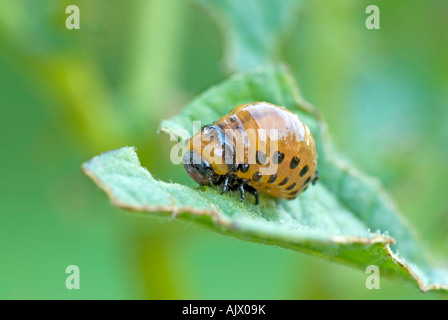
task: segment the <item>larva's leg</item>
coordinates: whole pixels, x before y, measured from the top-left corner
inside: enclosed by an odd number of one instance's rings
[[[255,205],[258,205],[259,203],[259,195],[257,190],[255,190],[253,194],[255,197]]]
[[[241,202],[243,202],[245,198],[245,192],[244,185],[242,184],[240,184],[238,188],[239,188],[240,194],[240,198]]]
[[[229,176],[228,186],[227,190],[230,191],[228,192],[236,190],[235,187],[235,178],[232,174],[231,176]]]
[[[251,186],[247,185],[245,185],[245,190],[253,195],[254,195],[255,199],[255,205],[258,205],[259,203],[259,195],[257,190]]]
[[[221,190],[221,194],[227,191],[228,187],[229,177],[226,177],[223,183],[222,189]]]

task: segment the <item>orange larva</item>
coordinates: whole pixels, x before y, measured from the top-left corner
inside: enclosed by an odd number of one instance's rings
[[[244,200],[246,191],[254,195],[256,204],[259,203],[258,192],[262,192],[278,198],[294,199],[297,195],[306,190],[310,183],[314,184],[317,179],[317,157],[314,140],[309,129],[295,114],[284,108],[265,102],[255,102],[238,106],[227,115],[210,125],[205,126],[189,140],[188,147],[189,151],[184,155],[183,162],[188,173],[197,183],[221,186],[222,192],[240,190],[241,200]]]

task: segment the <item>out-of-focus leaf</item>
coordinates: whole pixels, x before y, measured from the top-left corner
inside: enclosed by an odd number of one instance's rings
[[[301,1],[293,0],[247,0],[243,1],[239,0],[193,0],[201,7],[213,17],[223,30],[223,35],[226,41],[226,63],[231,70],[240,71],[248,71],[258,67],[264,66],[279,60],[279,52],[281,44],[286,32],[291,29],[290,25],[296,17],[296,13]]]
[[[6,51],[21,63],[30,74],[38,77],[39,84],[46,85],[63,108],[56,110],[66,117],[80,138],[95,149],[106,146],[112,147],[123,142],[128,129],[120,116],[118,105],[103,74],[101,69],[91,51],[82,49],[81,34],[87,35],[91,30],[83,24],[80,30],[67,30],[65,24],[65,19],[70,15],[65,12],[67,6],[72,3],[57,0],[41,1],[36,0],[24,1],[5,0],[0,2],[0,49]],[[87,5],[83,7],[83,12],[88,12]],[[107,121],[98,121],[103,118]]]
[[[278,200],[265,195],[261,195],[261,204],[257,207],[250,201],[240,202],[237,195],[222,195],[215,188],[199,187],[193,189],[183,185],[158,181],[140,164],[134,148],[126,147],[97,156],[83,165],[83,171],[105,191],[114,205],[126,209],[145,212],[156,212],[160,214],[198,222],[219,232],[243,239],[287,248],[356,266],[364,270],[369,264],[378,266],[382,274],[395,275],[416,282],[422,291],[433,290],[448,290],[448,272],[433,266],[426,250],[417,240],[407,224],[394,207],[377,180],[366,176],[337,156],[328,137],[325,126],[317,110],[302,100],[291,77],[285,68],[281,67],[236,76],[218,86],[213,87],[186,106],[177,116],[162,122],[160,129],[181,140],[189,138],[192,133],[192,121],[199,120],[204,124],[213,122],[237,105],[253,101],[265,101],[284,106],[296,113],[309,127],[315,138],[319,157],[318,167],[321,177],[320,182],[294,200]]]

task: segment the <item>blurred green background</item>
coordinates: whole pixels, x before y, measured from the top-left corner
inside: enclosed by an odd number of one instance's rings
[[[230,75],[223,58],[231,59],[232,47],[226,49],[226,25],[215,21],[199,4],[182,0],[1,0],[0,6],[0,299],[303,299],[325,298],[332,299],[411,299],[444,298],[436,293],[421,294],[414,284],[382,278],[380,290],[366,290],[366,275],[361,271],[283,249],[244,242],[219,235],[192,224],[130,213],[113,208],[104,195],[80,170],[81,163],[102,152],[127,145],[137,145],[142,162],[156,178],[193,185],[182,166],[173,166],[169,159],[170,142],[168,136],[157,134],[158,122],[175,114],[193,97]],[[423,240],[436,256],[446,257],[448,224],[448,125],[448,1],[396,1],[320,0],[302,0],[289,15],[289,22],[277,44],[275,59],[289,64],[305,98],[321,109],[336,145],[363,171],[380,178],[405,216],[419,231]],[[247,17],[247,28],[259,28],[251,19],[254,8],[268,1],[223,1]],[[365,7],[376,3],[381,11],[381,30],[366,30]],[[65,268],[72,263],[80,267],[81,290],[67,290]],[[65,7],[77,4],[81,12],[81,30],[67,30]],[[269,28],[260,32],[269,36]]]

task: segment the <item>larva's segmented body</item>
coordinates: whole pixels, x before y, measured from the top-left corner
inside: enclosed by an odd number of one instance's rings
[[[314,140],[309,129],[295,114],[284,108],[265,102],[256,102],[241,105],[232,110],[230,114],[224,116],[213,124],[204,127],[189,140],[189,150],[184,157],[184,166],[191,177],[200,184],[221,185],[223,191],[230,190],[239,190],[244,200],[244,190],[254,194],[258,204],[258,191],[280,198],[293,199],[317,179],[317,157]]]

